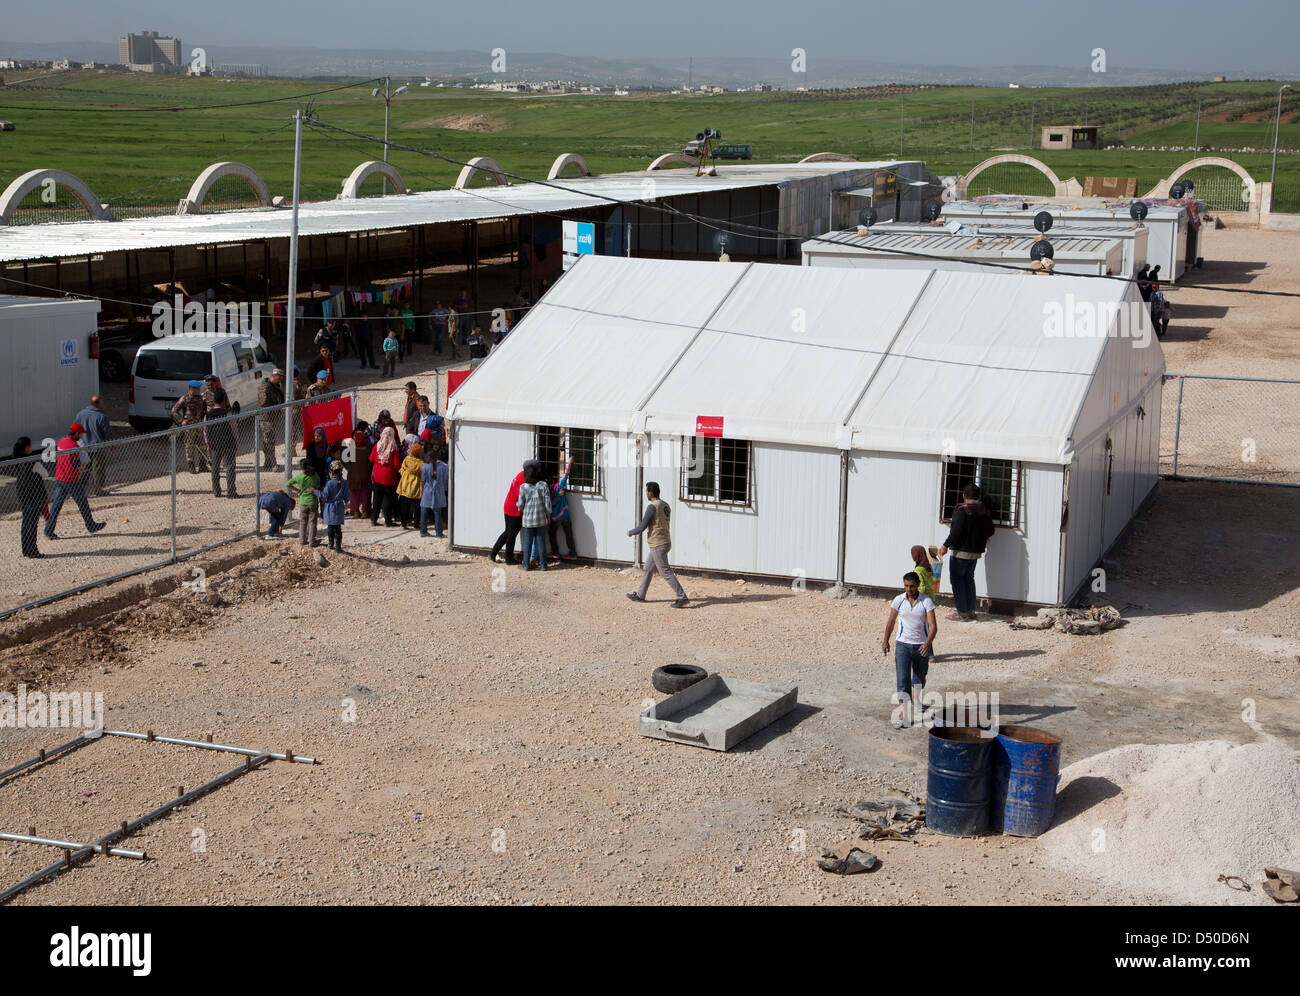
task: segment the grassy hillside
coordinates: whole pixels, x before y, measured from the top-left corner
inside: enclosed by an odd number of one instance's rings
[[[790,162],[816,151],[838,151],[865,158],[892,158],[901,155],[926,160],[935,173],[964,172],[994,151],[1031,150],[1042,124],[1096,123],[1104,141],[1141,145],[1192,145],[1198,101],[1202,104],[1201,147],[1232,145],[1271,149],[1276,84],[1266,82],[1090,89],[882,88],[848,94],[788,93],[634,97],[588,96],[525,97],[464,90],[415,87],[392,101],[392,139],[459,159],[489,154],[511,172],[541,177],[559,152],[580,151],[597,173],[641,169],[655,156],[678,148],[706,125],[721,129],[726,140],[753,144],[758,162]],[[290,193],[294,133],[288,121],[297,102],[227,104],[279,100],[339,85],[320,81],[193,79],[107,72],[49,74],[24,85],[0,88],[0,117],[14,121],[17,130],[0,133],[0,186],[32,167],[59,167],[77,173],[122,216],[172,208],[204,165],[220,158],[237,158],[259,171],[275,194]],[[382,157],[380,145],[309,129],[304,138],[304,196],[313,199],[336,196],[344,177],[363,159]],[[1136,176],[1143,191],[1191,154],[1121,150],[1040,154],[1062,176]],[[322,121],[374,135],[383,134],[384,106],[367,84],[312,97],[311,107]],[[454,182],[458,167],[400,150],[389,157],[413,189],[443,188]],[[1279,157],[1279,201],[1300,211],[1300,155]],[[1283,147],[1300,148],[1300,98],[1287,94],[1281,136]],[[1263,152],[1234,156],[1258,178],[1266,178],[1270,156]],[[984,180],[1015,187],[1015,172]]]

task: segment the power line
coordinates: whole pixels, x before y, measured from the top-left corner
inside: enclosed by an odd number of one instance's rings
[[[184,105],[145,107],[128,107],[112,105],[96,105],[85,107],[64,107],[0,104],[0,109],[64,113],[98,113],[109,111],[132,113],[178,112],[246,107],[300,100],[376,83],[379,79],[369,79],[322,90],[294,95],[220,104]],[[61,88],[48,88],[54,91]]]

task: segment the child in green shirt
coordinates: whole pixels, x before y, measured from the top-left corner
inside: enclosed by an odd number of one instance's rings
[[[937,596],[937,585],[931,559],[925,547],[918,545],[911,547],[910,553],[914,562],[914,569],[920,580],[919,587],[922,594],[934,600]]]
[[[321,488],[321,482],[310,461],[305,459],[300,462],[300,473],[290,478],[286,485],[286,491],[299,502],[300,525],[299,536],[300,545],[317,546],[316,532],[319,500],[316,493]]]

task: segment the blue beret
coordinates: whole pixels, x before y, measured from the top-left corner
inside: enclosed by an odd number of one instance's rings
[[[188,387],[193,387],[200,388],[203,386],[203,382],[197,379],[193,379],[189,381]]]

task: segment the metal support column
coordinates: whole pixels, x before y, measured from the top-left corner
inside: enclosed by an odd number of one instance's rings
[[[1179,445],[1181,425],[1181,417],[1183,405],[1185,378],[1180,377],[1177,405],[1174,450],[1172,469],[1172,477],[1177,478],[1179,451]]]
[[[840,485],[837,554],[837,565],[836,582],[838,587],[843,587],[845,582],[846,564],[847,505],[848,497],[849,451],[841,449],[840,458]]]
[[[170,545],[170,562],[176,563],[176,513],[177,491],[177,468],[176,455],[177,433],[173,432],[169,434],[170,493],[170,525],[169,529]]]

